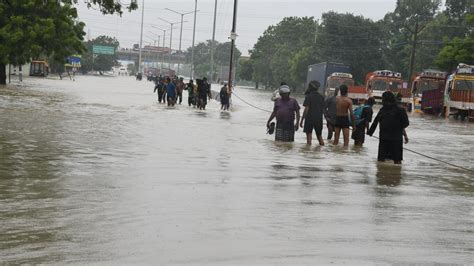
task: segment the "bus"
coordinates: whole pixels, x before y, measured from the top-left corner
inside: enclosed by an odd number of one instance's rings
[[[35,76],[46,77],[49,73],[49,66],[47,62],[45,61],[33,60],[30,64],[30,71],[29,75],[31,76]]]

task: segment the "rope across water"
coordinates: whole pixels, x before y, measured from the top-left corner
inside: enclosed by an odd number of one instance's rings
[[[407,151],[408,151],[423,157],[442,163],[449,165],[456,168],[461,169],[467,172],[474,173],[474,170],[461,166],[442,160],[433,157],[416,151],[405,147],[402,148]],[[261,108],[252,104],[245,100],[237,94],[235,92],[231,93],[234,95],[243,102],[251,107],[252,107],[258,110],[270,113],[272,113],[272,111],[264,109]],[[379,139],[379,138],[375,136],[371,136],[374,138]]]

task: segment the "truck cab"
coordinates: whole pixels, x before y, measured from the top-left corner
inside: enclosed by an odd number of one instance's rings
[[[353,86],[354,86],[354,81],[351,74],[350,73],[334,72],[327,77],[326,86],[324,91],[326,96],[330,96],[334,95],[334,93],[335,89],[344,84],[345,85],[349,88]]]
[[[402,78],[401,73],[395,72],[388,70],[376,70],[378,71],[371,72],[366,75],[366,89],[368,93],[378,101],[381,101],[382,94],[386,91],[391,91],[395,93],[402,93],[402,102],[407,103],[411,103],[411,92],[407,93],[408,89],[403,89],[403,82]]]
[[[412,92],[415,109],[415,111],[422,111],[426,113],[433,114],[438,114],[442,111],[443,105],[444,91],[447,73],[435,70],[424,70],[414,78],[411,84],[411,92]]]
[[[444,95],[444,107],[446,116],[452,115],[456,118],[460,118],[464,120],[468,116],[469,120],[474,120],[474,65],[459,64],[455,72],[447,77]]]

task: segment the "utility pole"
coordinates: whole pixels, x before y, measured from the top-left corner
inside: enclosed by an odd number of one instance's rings
[[[411,80],[414,70],[415,61],[418,35],[425,27],[427,25],[424,25],[420,26],[418,20],[415,23],[414,28],[413,30],[407,26],[404,27],[407,29],[411,34],[412,32],[412,47],[411,51],[410,62],[408,78],[408,86],[411,87]]]
[[[198,10],[196,11],[192,11],[183,13],[173,10],[169,8],[166,8],[166,10],[168,10],[177,14],[181,15],[181,22],[180,33],[179,50],[180,54],[181,52],[182,35],[183,27],[183,23],[188,21],[183,21],[184,16],[188,14],[195,13],[193,12],[198,12]],[[180,63],[178,60],[178,67],[177,74],[179,77],[180,71]]]
[[[236,28],[237,8],[237,0],[234,0],[233,20],[231,35],[230,37],[231,41],[230,61],[229,68],[229,72],[228,87],[231,92],[232,90],[232,74],[233,60],[234,48],[235,44],[235,40],[237,36],[236,32]]]
[[[195,35],[196,23],[197,5],[197,0],[195,0],[194,20],[193,32],[192,45],[192,54],[191,71],[191,79],[195,78],[194,77],[194,57],[195,39]]]
[[[214,44],[215,40],[216,22],[217,4],[217,0],[215,0],[214,13],[213,31],[212,35],[211,50],[211,55],[210,68],[211,82],[214,82],[214,48],[215,50]]]
[[[138,70],[139,74],[141,72],[141,68],[142,52],[142,47],[143,29],[144,11],[144,1],[146,0],[143,0],[142,3],[142,9],[141,26],[140,40],[139,49],[139,57],[138,66]]]

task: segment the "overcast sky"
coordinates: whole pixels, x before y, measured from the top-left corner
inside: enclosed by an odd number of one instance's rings
[[[275,1],[269,0],[238,0],[237,32],[239,36],[236,41],[236,45],[245,56],[268,26],[276,24],[285,17],[292,16],[312,16],[319,20],[322,13],[333,10],[342,13],[352,13],[376,20],[381,19],[386,13],[395,10],[396,0],[367,0],[363,1],[351,0],[279,0]],[[78,6],[80,20],[86,23],[87,38],[94,38],[100,35],[114,36],[119,40],[121,47],[129,48],[135,43],[139,43],[140,36],[141,6],[142,0],[137,0],[140,9],[130,12],[125,11],[122,17],[115,15],[102,15],[99,10],[87,9],[83,3]],[[145,0],[144,31],[143,44],[153,44],[157,39],[156,34],[162,35],[163,32],[152,27],[152,25],[162,28],[170,29],[169,25],[157,18],[162,18],[171,22],[180,22],[181,16],[164,9],[169,8],[184,13],[194,10],[194,0]],[[198,0],[198,9],[196,27],[196,43],[207,40],[212,38],[213,15],[214,9],[214,0]],[[222,42],[227,41],[232,25],[233,0],[218,0],[217,15],[216,40]],[[183,26],[182,51],[192,45],[193,14],[189,14],[184,17],[185,22]],[[173,32],[172,49],[179,49],[179,25],[175,25]],[[167,30],[166,46],[169,46],[169,30]],[[125,3],[130,0],[120,0]]]

